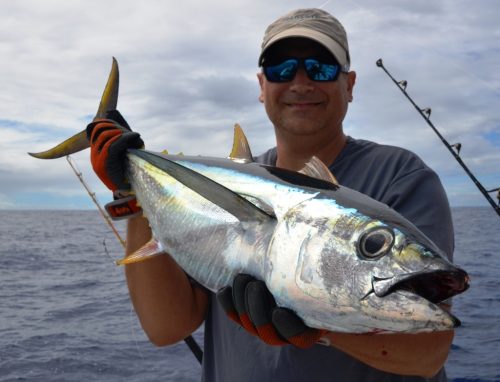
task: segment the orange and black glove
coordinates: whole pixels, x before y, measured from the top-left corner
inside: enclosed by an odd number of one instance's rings
[[[141,210],[137,207],[135,197],[130,194],[130,184],[127,180],[125,175],[126,167],[126,159],[127,149],[134,148],[144,148],[144,143],[138,133],[132,131],[127,122],[117,110],[113,110],[106,113],[105,118],[100,118],[95,120],[87,126],[87,136],[90,142],[92,167],[97,175],[101,180],[114,194],[115,201],[105,207],[113,218],[122,218],[129,217]]]
[[[291,344],[304,349],[311,347],[321,338],[325,331],[308,327],[293,311],[277,306],[275,300],[263,281],[257,280],[251,276],[244,274],[238,274],[235,278],[232,286],[225,287],[218,291],[217,299],[230,318],[252,334],[258,337],[269,345],[284,345]]]
[[[125,166],[127,149],[132,148],[140,148],[144,147],[144,143],[138,133],[132,131],[128,124],[117,110],[106,112],[106,118],[100,118],[95,120],[87,126],[87,136],[91,146],[91,161],[94,171],[104,184],[113,192],[120,190],[130,190],[130,185],[125,177]]]

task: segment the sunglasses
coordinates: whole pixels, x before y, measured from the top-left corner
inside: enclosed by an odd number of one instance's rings
[[[270,82],[275,82],[280,83],[292,81],[297,73],[299,66],[303,66],[309,79],[313,81],[323,82],[334,81],[338,78],[341,68],[339,64],[330,62],[326,63],[312,57],[308,57],[306,58],[288,58],[277,64],[267,63],[263,62],[263,72],[266,78]]]

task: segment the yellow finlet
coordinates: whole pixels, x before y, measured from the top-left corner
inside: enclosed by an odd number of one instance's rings
[[[299,172],[306,175],[319,179],[327,181],[336,185],[341,186],[337,180],[326,165],[318,158],[314,155],[304,166]]]
[[[232,149],[229,155],[229,159],[239,162],[248,163],[254,161],[248,141],[240,125],[235,123],[234,128],[234,136]]]
[[[169,153],[167,149],[165,149],[161,151],[161,154],[168,155],[169,155]],[[184,156],[184,153],[182,152],[180,152],[176,155],[179,156]]]

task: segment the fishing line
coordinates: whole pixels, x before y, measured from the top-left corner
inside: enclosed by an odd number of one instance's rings
[[[316,8],[322,9],[332,1],[330,0],[328,0],[322,4]]]
[[[83,178],[83,174],[78,168],[76,164],[69,155],[66,158],[73,171],[78,178],[80,182],[84,187],[94,203],[98,209],[101,215],[105,220],[110,227],[123,248],[125,248],[125,242],[117,230],[109,216],[103,209],[97,199],[96,194],[92,191]],[[130,305],[129,310],[129,318],[133,341],[135,345],[137,353],[138,353],[141,359],[145,359],[141,351],[138,343],[139,343],[134,325],[134,314],[132,305]],[[116,259],[113,258],[109,252],[106,243],[106,239],[103,239],[102,243],[104,250],[105,254],[109,257],[113,264],[116,264]],[[112,267],[117,271],[118,271],[118,267]]]
[[[146,359],[145,358],[138,344],[139,342],[137,335],[136,329],[135,328],[135,324],[138,322],[135,318],[135,313],[133,309],[132,304],[129,304],[129,318],[132,335],[134,344],[135,344],[136,350],[142,360]]]
[[[82,185],[83,185],[91,199],[98,209],[101,215],[105,220],[124,249],[126,248],[126,241],[123,239],[114,225],[110,217],[101,206],[96,197],[96,194],[92,191],[83,178],[82,172],[78,170],[76,164],[68,154],[66,158],[70,166]],[[191,335],[188,335],[184,340],[186,344],[200,364],[202,363],[203,352],[201,348]],[[133,326],[132,327],[132,332],[137,349],[142,359],[144,359],[138,346],[138,342],[136,336]],[[114,265],[117,263],[113,260],[108,251],[104,239],[103,244],[105,252],[113,261]],[[133,310],[131,305],[130,310],[130,318],[132,321]]]
[[[139,346],[139,342],[137,334],[135,327],[136,321],[136,317],[133,309],[132,304],[129,304],[129,311],[128,313],[129,325],[131,329],[132,340],[133,340],[136,350],[139,356],[143,361],[145,358]],[[110,258],[114,265],[116,265],[116,259],[113,258],[107,249],[106,240],[104,239],[102,243],[105,251],[106,255]],[[112,268],[114,268],[116,272],[118,272],[118,268],[116,266]]]
[[[112,257],[107,248],[106,241],[106,239],[103,239],[102,246],[103,244],[104,251],[105,253],[114,264],[116,264],[116,260]]]

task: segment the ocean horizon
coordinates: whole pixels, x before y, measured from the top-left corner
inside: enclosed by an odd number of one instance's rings
[[[150,343],[141,328],[130,302],[122,268],[115,265],[114,261],[122,256],[123,251],[120,244],[97,211],[89,210],[0,210],[0,293],[1,297],[0,322],[0,381],[157,381],[200,381],[201,367],[184,342],[159,349]],[[500,245],[496,239],[500,229],[500,220],[491,207],[453,207],[452,211],[456,237],[455,263],[464,268],[471,276],[471,289],[453,299],[453,310],[463,323],[457,330],[446,368],[450,382],[487,382],[500,381]],[[203,327],[193,334],[197,342],[203,345]],[[122,234],[126,223],[118,222],[117,227]]]

